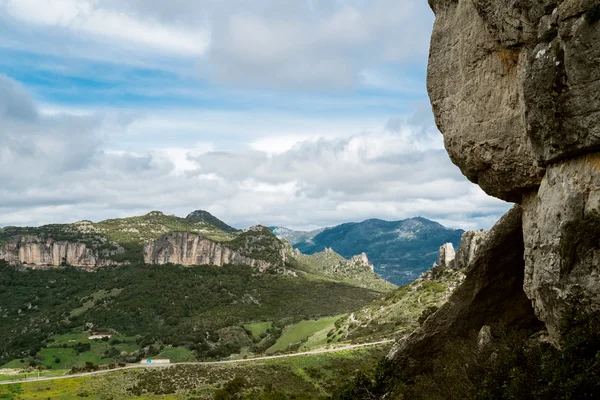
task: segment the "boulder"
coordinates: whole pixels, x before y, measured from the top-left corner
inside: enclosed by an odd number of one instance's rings
[[[523,225],[526,268],[523,286],[539,317],[546,323],[548,331],[556,342],[560,337],[560,328],[577,309],[585,307],[588,312],[600,309],[600,238],[597,231],[599,206],[600,95],[600,5],[597,0],[428,0],[436,16],[431,43],[427,85],[437,125],[444,136],[445,146],[452,160],[470,180],[478,184],[486,193],[504,200],[522,204],[524,209]],[[457,264],[461,264],[463,255],[458,254]]]
[[[598,7],[597,0],[566,0],[559,3],[555,0],[510,0],[501,2],[490,0],[429,0],[436,17],[431,43],[427,84],[437,124],[444,136],[446,148],[452,160],[470,180],[478,184],[489,194],[508,201],[521,202],[523,195],[539,186],[547,165],[553,162],[600,149],[600,68],[599,23],[597,19]]]

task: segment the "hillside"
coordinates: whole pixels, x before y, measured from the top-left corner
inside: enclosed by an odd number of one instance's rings
[[[431,266],[437,259],[439,247],[443,244],[449,242],[458,247],[463,230],[445,228],[440,224],[424,218],[417,217],[400,221],[386,221],[373,219],[358,223],[348,223],[325,229],[321,231],[303,232],[285,230],[281,228],[271,228],[275,233],[290,241],[293,247],[305,254],[312,254],[320,252],[329,247],[347,259],[364,251],[375,267],[375,272],[387,280],[397,285],[404,285],[414,280]]]
[[[241,351],[261,353],[276,342],[284,327],[305,320],[348,313],[380,296],[377,292],[329,280],[291,276],[273,273],[257,274],[255,269],[244,266],[209,266],[187,267],[168,265],[132,265],[100,269],[92,274],[72,267],[41,270],[19,269],[0,262],[0,365],[16,359],[19,367],[39,363],[56,368],[55,357],[62,358],[62,365],[68,367],[66,359],[82,362],[88,357],[96,363],[138,360],[145,356],[155,355],[166,346],[178,347],[196,359],[224,358]],[[90,341],[80,339],[94,333],[113,333],[118,342],[90,348]],[[243,325],[268,321],[267,328],[256,337]],[[61,335],[76,335],[72,344],[60,340]],[[18,359],[27,359],[25,365],[19,364]]]
[[[310,240],[318,234],[324,231],[326,228],[319,229],[310,231],[297,231],[282,227],[270,227],[270,228],[276,236],[287,241],[293,245],[304,242],[310,242]]]
[[[95,223],[90,221],[81,221],[70,224],[55,224],[38,227],[6,227],[0,231],[0,247],[16,236],[33,236],[38,238],[42,241],[51,240],[55,242],[66,242],[83,244],[99,258],[105,258],[116,263],[123,262],[143,262],[143,247],[147,241],[156,239],[165,233],[174,232],[189,232],[198,234],[217,242],[224,242],[233,240],[236,236],[236,230],[204,211],[197,211],[192,213],[186,218],[163,214],[157,210],[141,216],[107,220]]]
[[[373,272],[373,266],[365,255],[357,255],[348,260],[336,253],[331,249],[326,249],[322,252],[309,255],[301,254],[299,251],[295,252],[294,257],[307,271],[314,274],[328,277],[349,284],[382,292],[387,292],[395,288],[395,285],[388,282]]]
[[[365,255],[348,260],[332,252],[307,256],[294,252],[287,243],[278,239],[268,228],[259,226],[237,232],[206,212],[198,211],[184,219],[155,212],[139,217],[28,228],[5,228],[1,234],[4,261],[0,261],[0,363],[15,367],[41,364],[49,368],[68,367],[89,361],[95,363],[132,362],[173,347],[171,355],[183,360],[222,358],[230,355],[285,351],[324,329],[329,330],[338,319],[395,287],[375,274]],[[86,338],[94,333],[113,335],[114,343],[97,343]],[[318,345],[326,340],[314,339],[310,345]]]

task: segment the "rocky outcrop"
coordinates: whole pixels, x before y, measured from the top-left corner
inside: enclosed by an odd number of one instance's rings
[[[439,248],[438,262],[433,264],[433,269],[443,268],[466,269],[470,266],[475,257],[476,252],[486,237],[486,231],[481,230],[479,231],[467,231],[462,235],[459,247],[455,253],[454,246],[450,243],[446,243]]]
[[[109,257],[119,252],[118,250],[101,254],[96,250],[88,248],[85,243],[62,241],[55,241],[51,239],[43,239],[39,237],[31,235],[18,235],[10,238],[7,243],[0,247],[0,258],[14,265],[20,264],[37,267],[57,267],[63,265],[69,265],[86,269],[93,269],[105,266],[118,265],[119,263],[112,261]]]
[[[251,258],[247,256],[243,255],[224,244],[207,239],[195,234],[183,232],[176,232],[163,235],[157,239],[146,244],[144,248],[144,262],[147,264],[165,264],[169,263],[189,266],[194,265],[207,265],[222,266],[227,264],[246,265],[258,268],[263,271],[267,269],[271,264],[265,261]]]
[[[532,300],[536,311],[544,322],[551,336],[557,339],[562,322],[579,311],[600,311],[600,154],[592,154],[550,166],[537,194],[532,194],[525,199],[523,206],[525,211],[523,228],[525,239],[525,291]]]
[[[487,232],[482,230],[477,231],[467,231],[462,236],[459,248],[456,253],[454,264],[455,268],[460,269],[467,269],[472,263],[479,248],[487,236]]]
[[[494,226],[479,249],[476,256],[464,281],[451,296],[448,302],[444,305],[424,323],[422,327],[407,338],[399,341],[391,350],[388,357],[397,360],[404,368],[416,371],[426,369],[428,365],[443,348],[446,344],[457,338],[465,338],[474,332],[480,331],[483,326],[504,323],[507,327],[534,328],[540,325],[529,300],[524,293],[522,285],[524,275],[522,219],[522,210],[520,206],[515,206]]]
[[[374,265],[370,263],[366,253],[361,253],[361,254],[354,256],[348,261],[350,265],[354,267],[363,268],[370,271],[370,272],[374,273]]]
[[[446,243],[440,247],[439,252],[438,263],[438,267],[445,268],[455,268],[455,258],[456,254],[452,243]]]
[[[480,185],[488,194],[523,205],[523,227],[526,259],[524,289],[555,342],[560,338],[559,328],[579,307],[591,311],[600,309],[600,236],[597,231],[600,194],[600,94],[600,5],[597,0],[510,0],[501,2],[489,0],[428,0],[436,16],[431,45],[427,84],[437,124],[443,134],[446,148],[452,160],[470,180]]]
[[[600,115],[600,49],[597,45],[600,35],[594,11],[598,6],[596,0],[566,0],[559,3],[555,0],[511,0],[504,2],[488,0],[429,0],[437,18],[432,36],[428,75],[428,88],[437,123],[444,136],[446,146],[451,158],[468,178],[479,185],[488,193],[508,201],[521,202],[523,194],[538,187],[548,164],[568,157],[600,148],[600,128],[598,122]]]

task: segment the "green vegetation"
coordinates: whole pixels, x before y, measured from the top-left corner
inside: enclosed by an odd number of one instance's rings
[[[133,398],[156,399],[221,399],[225,398],[250,399],[324,399],[334,393],[342,382],[343,377],[353,375],[355,371],[374,367],[378,359],[386,353],[388,346],[366,350],[359,350],[235,364],[203,365],[188,365],[158,369],[117,371],[101,375],[42,382],[23,383],[8,386],[0,386],[0,398],[25,399],[44,399],[63,400],[84,397],[90,399],[124,399]]]
[[[254,350],[259,351],[274,344],[283,327],[303,320],[347,313],[368,303],[379,295],[375,292],[335,282],[316,282],[297,277],[274,274],[257,274],[255,270],[245,266],[197,267],[134,265],[101,269],[92,274],[72,267],[46,270],[17,269],[0,260],[0,365],[16,359],[29,359],[35,364],[65,368],[69,363],[117,361],[135,362],[142,358],[159,354],[162,346],[182,347],[191,351],[197,359],[218,359],[239,353],[242,347],[252,345],[253,339],[241,326],[251,321],[270,320],[275,325],[264,342]],[[90,343],[90,354],[75,357],[72,352],[41,352],[45,348],[85,345],[83,329],[89,332],[114,332],[134,339],[117,343],[106,342]]]
[[[368,372],[363,371],[355,375],[352,381],[335,395],[333,399],[363,399],[368,392],[377,399],[385,395],[390,398],[415,399],[590,399],[600,397],[600,315],[577,315],[563,327],[560,349],[541,339],[542,332],[532,336],[533,332],[508,330],[499,325],[492,329],[492,342],[480,347],[475,337],[450,343],[434,361],[431,369],[420,375],[409,374],[402,366],[383,360],[379,363],[378,367]]]
[[[164,233],[173,232],[189,232],[198,234],[209,239],[221,242],[233,240],[237,234],[235,230],[213,217],[218,226],[212,225],[208,218],[201,219],[195,218],[182,218],[174,216],[168,216],[156,210],[143,216],[107,220],[96,223],[89,221],[82,221],[71,224],[57,224],[38,227],[6,227],[0,231],[0,245],[8,241],[10,237],[18,235],[34,235],[44,240],[65,241],[83,243],[89,248],[97,251],[102,257],[119,262],[127,262],[138,263],[143,262],[143,246],[147,241],[156,239]],[[227,227],[226,231],[221,227]]]
[[[356,311],[342,323],[338,323],[337,334],[341,340],[361,341],[373,341],[400,337],[410,333],[420,326],[422,322],[435,310],[445,303],[451,294],[464,278],[463,272],[450,269],[439,268],[428,272],[415,282],[387,293],[383,298],[378,299]]]
[[[370,289],[383,293],[393,290],[396,286],[386,281],[364,266],[348,260],[331,250],[321,252],[310,255],[297,254],[293,257],[299,262],[296,268],[305,270],[307,272],[327,277],[356,286]]]
[[[333,328],[335,321],[339,319],[340,315],[336,317],[328,317],[315,320],[308,320],[302,321],[296,324],[285,327],[281,336],[275,344],[267,350],[267,353],[273,353],[285,350],[296,350],[313,335],[320,331]]]
[[[238,230],[228,225],[219,219],[215,217],[206,211],[202,210],[196,210],[188,215],[186,218],[187,221],[194,223],[203,223],[217,228],[223,231],[232,233]]]
[[[274,265],[282,265],[283,263],[281,251],[285,248],[283,244],[267,227],[256,227],[243,232],[227,244],[228,247],[244,255],[253,259],[266,261]]]
[[[154,357],[159,359],[163,358],[169,359],[172,363],[191,362],[196,361],[196,357],[191,351],[184,347],[172,347],[170,348],[166,348],[158,354],[158,355]]]
[[[266,322],[260,322],[248,324],[243,325],[243,328],[256,340],[260,339],[267,334],[267,331],[273,327],[273,323],[270,321]]]

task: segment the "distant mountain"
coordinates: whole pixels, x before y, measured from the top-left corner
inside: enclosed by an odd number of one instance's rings
[[[347,223],[318,231],[306,232],[289,230],[285,228],[272,228],[273,233],[289,241],[293,246],[304,254],[314,254],[330,248],[347,259],[364,251],[375,267],[375,272],[387,280],[397,285],[404,285],[416,279],[420,274],[429,269],[437,259],[439,248],[442,244],[450,242],[457,248],[464,230],[447,228],[436,222],[420,217],[398,221],[388,221],[373,219],[358,223]]]
[[[203,210],[196,210],[188,215],[185,219],[189,222],[196,223],[202,222],[220,229],[226,232],[234,232],[238,231],[238,230],[228,225],[208,212]]]
[[[287,241],[293,245],[300,242],[308,241],[318,234],[325,230],[325,228],[309,231],[297,231],[289,229],[282,227],[270,227],[273,233],[278,237]]]

